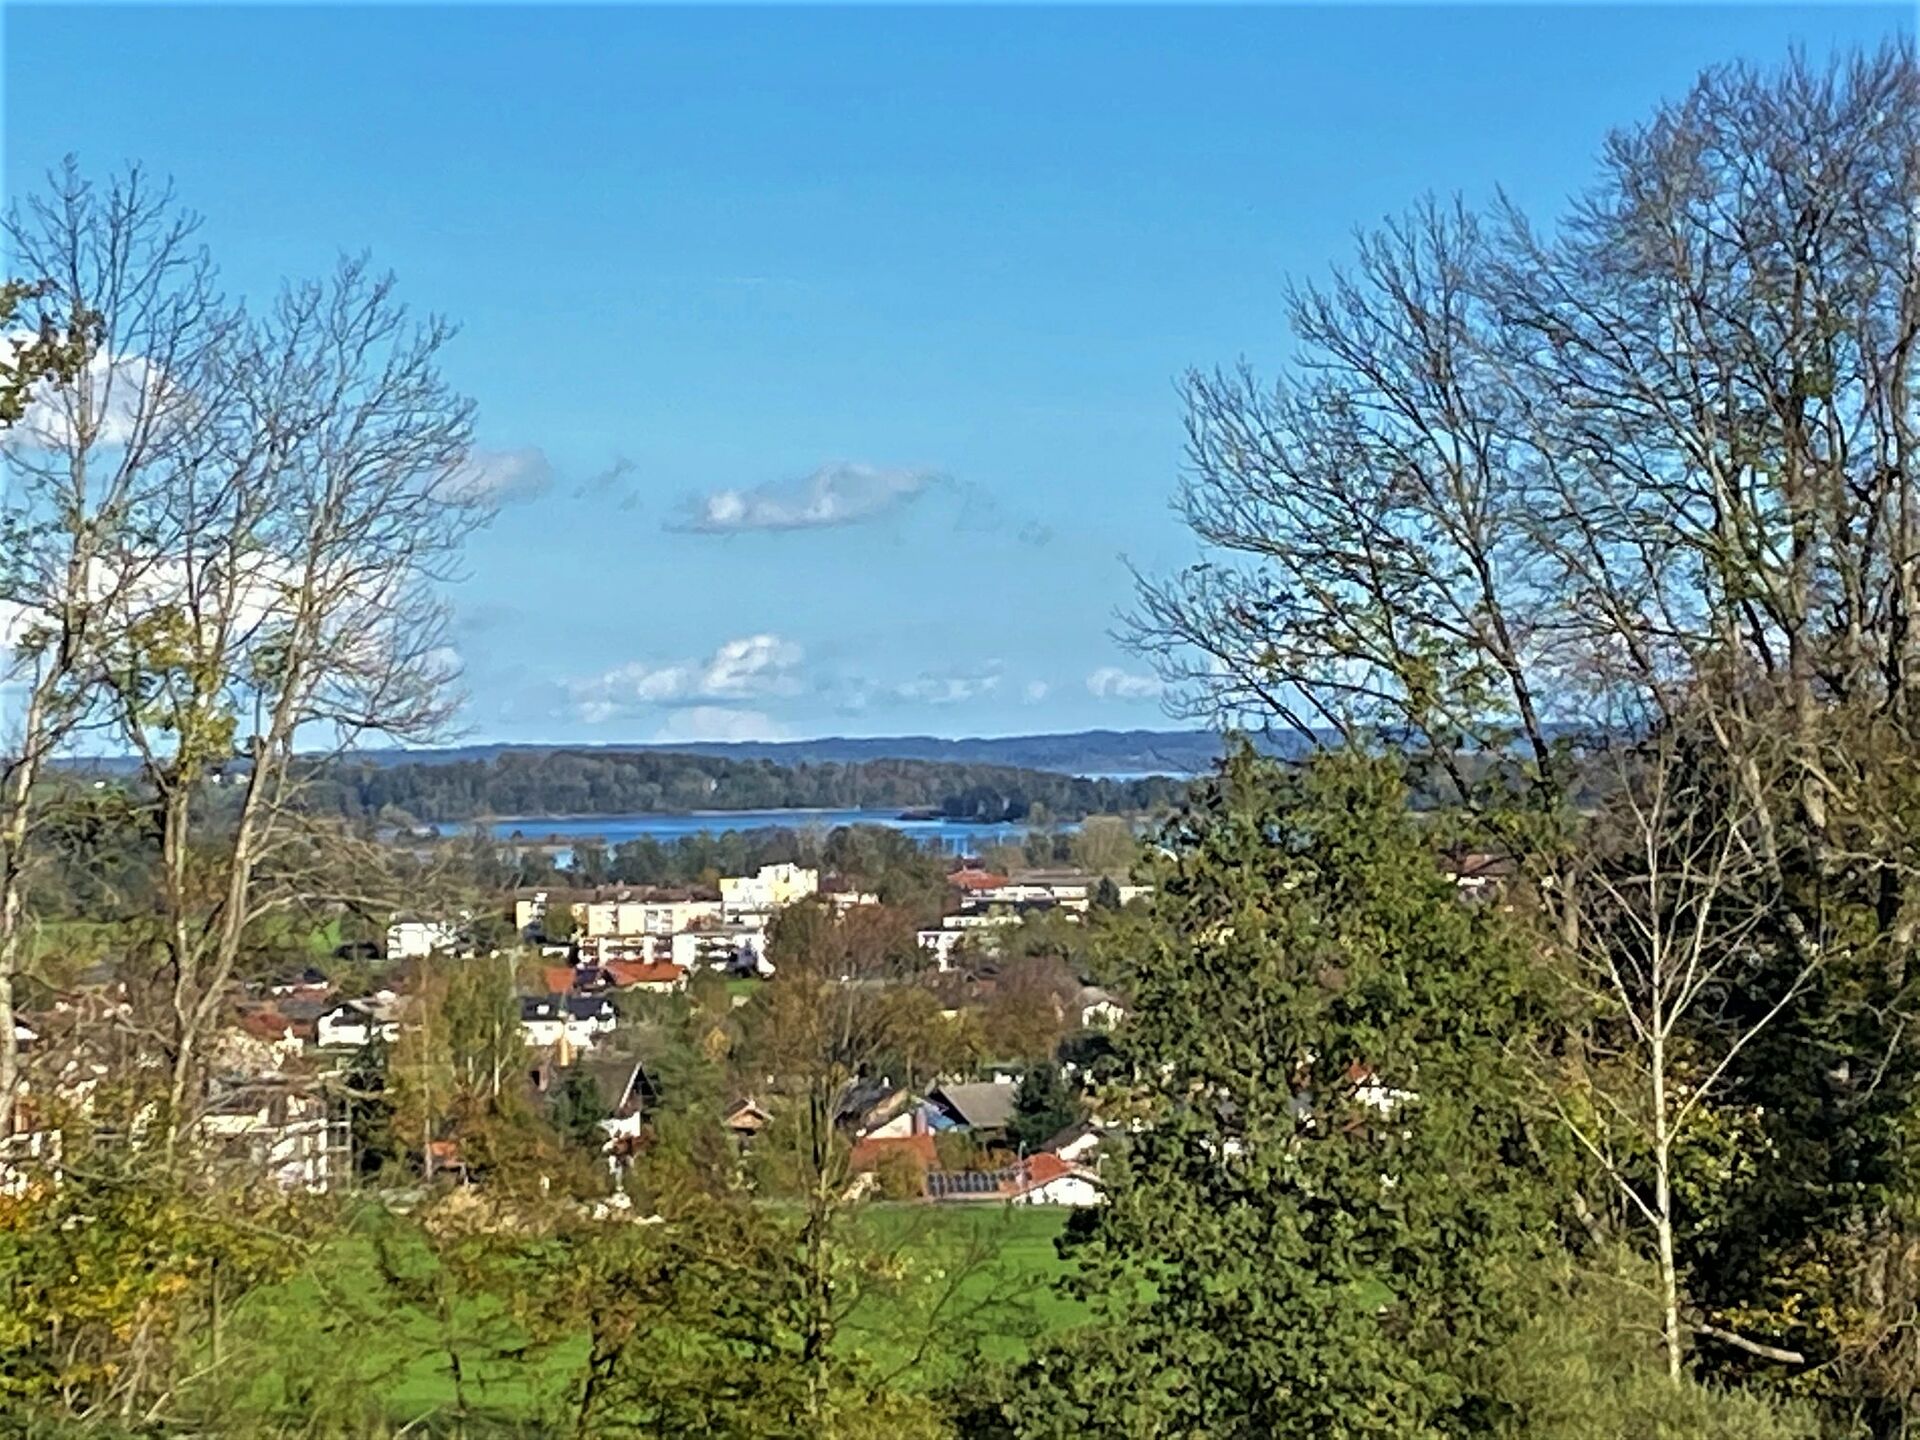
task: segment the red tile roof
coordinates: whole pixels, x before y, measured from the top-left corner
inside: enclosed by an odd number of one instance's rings
[[[572,991],[577,976],[572,966],[548,966],[542,968],[542,980],[545,994],[566,994]]]
[[[1001,887],[1008,883],[1008,877],[978,868],[964,868],[953,872],[948,877],[949,883],[963,889],[988,889]]]
[[[1079,1168],[1064,1160],[1056,1154],[1049,1152],[1040,1152],[1026,1158],[1023,1189],[1036,1187],[1076,1172]]]
[[[293,1029],[293,1024],[287,1018],[272,1010],[250,1010],[242,1013],[239,1018],[240,1028],[250,1035],[261,1039],[278,1040],[288,1035]]]

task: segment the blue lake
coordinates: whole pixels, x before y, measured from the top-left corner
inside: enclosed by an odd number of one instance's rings
[[[517,834],[532,842],[552,838],[575,840],[595,838],[610,846],[642,837],[667,842],[694,834],[781,828],[824,833],[845,825],[876,825],[896,829],[922,842],[934,842],[956,853],[1026,836],[1025,824],[972,824],[948,820],[907,820],[894,810],[824,809],[771,809],[753,810],[554,817],[511,817],[483,822],[489,834],[508,840]],[[1064,831],[1076,828],[1069,822],[1055,827]]]

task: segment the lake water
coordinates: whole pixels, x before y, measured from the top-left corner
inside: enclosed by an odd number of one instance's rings
[[[907,820],[894,810],[824,809],[771,809],[753,810],[556,817],[516,817],[485,822],[489,834],[508,840],[517,833],[529,841],[555,837],[571,840],[597,839],[610,846],[642,837],[667,842],[694,834],[781,828],[824,833],[845,825],[876,825],[896,829],[922,842],[936,842],[949,851],[962,852],[1003,841],[1023,839],[1027,832],[1025,824],[972,824],[949,820]],[[1070,831],[1074,826],[1063,823],[1056,828]]]

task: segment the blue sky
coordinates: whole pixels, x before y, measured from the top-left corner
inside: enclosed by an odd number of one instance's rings
[[[1130,591],[1125,561],[1166,571],[1192,552],[1168,505],[1181,463],[1176,377],[1189,365],[1285,359],[1281,285],[1343,260],[1352,234],[1430,190],[1484,199],[1498,183],[1543,213],[1586,180],[1606,128],[1638,118],[1709,62],[1868,42],[1912,28],[1912,7],[1838,8],[676,9],[11,7],[5,16],[5,180],[12,194],[68,151],[92,169],[136,159],[176,179],[235,291],[256,295],[361,248],[398,273],[408,299],[460,322],[449,373],[479,404],[482,457],[511,500],[471,549],[456,600],[472,739],[595,741],[894,733],[985,734],[1166,723],[1145,668],[1108,634]]]

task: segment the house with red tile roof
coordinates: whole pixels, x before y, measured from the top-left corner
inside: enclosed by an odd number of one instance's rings
[[[667,993],[684,989],[688,974],[683,967],[669,961],[610,961],[601,968],[613,988],[624,990],[640,990],[658,993]]]

